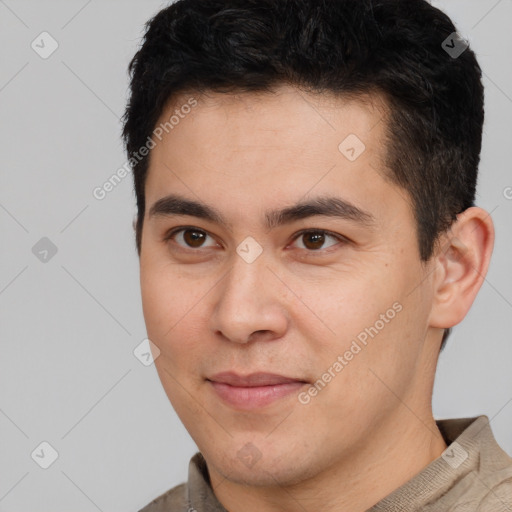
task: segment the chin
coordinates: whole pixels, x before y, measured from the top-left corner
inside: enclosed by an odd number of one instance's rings
[[[283,454],[276,456],[275,449],[266,449],[267,455],[259,452],[255,452],[249,443],[235,453],[216,453],[210,458],[203,452],[208,462],[214,465],[216,470],[225,478],[237,484],[259,487],[292,486],[299,483],[316,473],[308,465],[308,461],[302,460],[294,450],[283,447]]]

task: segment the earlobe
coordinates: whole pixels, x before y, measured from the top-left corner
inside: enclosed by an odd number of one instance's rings
[[[430,318],[430,326],[443,329],[452,327],[462,321],[469,310],[486,276],[494,244],[494,227],[490,215],[483,209],[476,207],[471,207],[458,215],[456,220],[448,231],[441,237],[439,247],[434,257],[436,268],[433,287],[433,303]]]

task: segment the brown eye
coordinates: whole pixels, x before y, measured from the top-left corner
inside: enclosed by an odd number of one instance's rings
[[[321,248],[325,241],[325,234],[318,232],[309,232],[302,235],[305,247],[312,250],[317,250]]]
[[[210,245],[204,245],[205,241],[208,237],[212,238],[209,234],[202,230],[192,227],[186,227],[172,230],[163,240],[167,242],[171,240],[182,249],[196,249],[213,247],[217,245],[214,240]]]
[[[192,247],[200,247],[204,241],[206,234],[202,232],[195,230],[188,229],[183,231],[183,238],[186,244]]]
[[[326,249],[339,243],[343,243],[347,240],[340,235],[335,235],[323,230],[310,230],[308,231],[302,231],[297,235],[296,240],[301,240],[302,242],[303,248],[309,251],[318,251],[322,249]],[[335,241],[328,246],[322,247],[326,242],[329,238]]]

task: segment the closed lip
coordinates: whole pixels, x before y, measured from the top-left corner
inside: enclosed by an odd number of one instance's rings
[[[221,383],[236,387],[254,387],[278,385],[300,382],[305,383],[306,381],[299,378],[289,377],[277,374],[260,372],[249,374],[244,376],[233,372],[221,372],[205,379],[214,382]]]

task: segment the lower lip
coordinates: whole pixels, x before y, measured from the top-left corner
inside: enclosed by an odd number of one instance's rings
[[[248,410],[263,407],[282,398],[298,392],[307,383],[301,382],[292,382],[274,385],[250,387],[239,387],[217,382],[209,381],[217,395],[225,402],[236,408]]]

